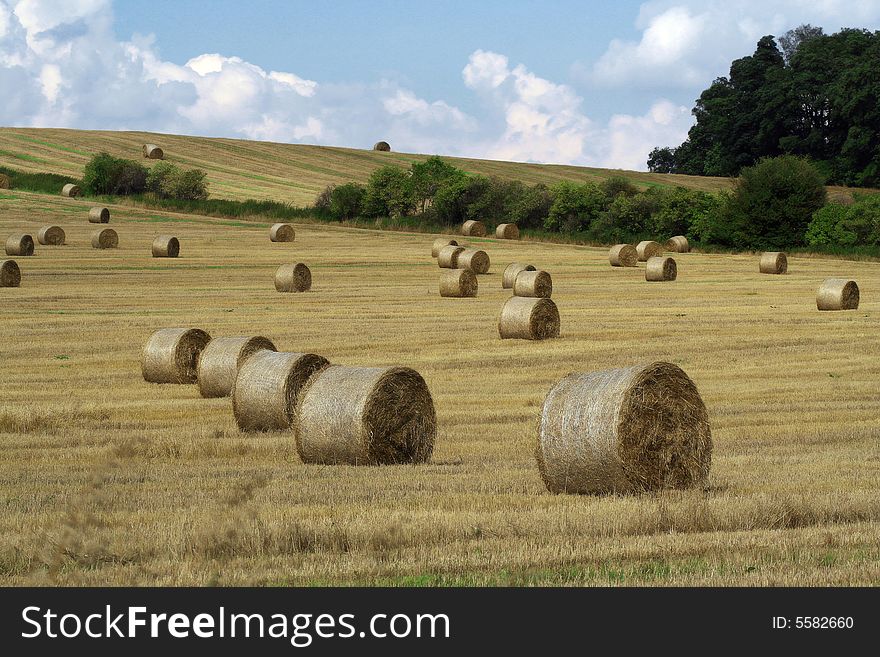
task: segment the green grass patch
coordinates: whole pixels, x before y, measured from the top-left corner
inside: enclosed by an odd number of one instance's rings
[[[0,173],[5,174],[10,178],[10,187],[13,189],[19,189],[29,191],[56,195],[60,194],[61,190],[64,185],[69,183],[80,184],[80,181],[70,176],[44,172],[34,173],[26,172],[11,168],[0,166]]]
[[[31,155],[13,152],[12,151],[0,150],[0,156],[4,156],[9,157],[16,159],[25,161],[38,163],[49,164],[49,161]]]
[[[14,133],[10,135],[17,139],[44,146],[58,150],[75,154],[87,157],[92,154],[83,151],[57,144],[41,140],[25,135]]]

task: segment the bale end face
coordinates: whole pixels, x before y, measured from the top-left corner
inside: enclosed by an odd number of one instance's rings
[[[198,362],[197,371],[199,390],[202,397],[209,398],[229,396],[232,392],[239,369],[251,356],[262,350],[277,351],[271,340],[261,336],[248,337],[244,336],[215,338],[210,341],[202,352]]]
[[[13,235],[6,240],[5,247],[5,251],[7,255],[24,257],[33,256],[35,248],[33,237],[27,234]]]
[[[560,318],[557,306],[551,299],[518,297],[513,296],[503,306],[498,325],[500,337],[504,339],[517,339],[540,340],[559,337],[560,331]]]
[[[157,258],[176,258],[179,256],[180,248],[179,240],[175,237],[167,235],[160,235],[155,238],[152,244],[151,249],[152,257]]]
[[[478,281],[476,276],[472,271],[464,269],[449,269],[441,271],[441,275],[439,288],[441,297],[451,297],[455,298],[476,297],[478,289]]]
[[[437,258],[439,254],[440,250],[447,246],[458,246],[458,242],[454,239],[443,238],[439,238],[434,240],[432,244],[432,249],[431,253],[433,258]]]
[[[94,207],[89,210],[89,222],[91,223],[102,224],[109,223],[111,215],[109,209],[105,207]]]
[[[21,282],[21,274],[20,269],[16,261],[12,260],[4,260],[0,262],[0,287],[19,287]]]
[[[518,240],[520,237],[520,233],[516,224],[510,223],[504,223],[498,225],[496,229],[496,237],[500,239],[505,239]]]
[[[270,229],[270,242],[293,242],[295,239],[295,230],[292,225],[285,223],[275,223]]]
[[[552,294],[552,279],[549,273],[545,271],[522,271],[516,276],[513,288],[513,294],[518,297],[550,298]]]
[[[647,240],[639,243],[636,247],[636,249],[639,261],[644,262],[653,257],[657,257],[663,255],[663,246],[654,241],[647,241]]]
[[[650,258],[646,264],[645,275],[646,281],[674,281],[677,277],[677,266],[675,260],[670,257],[659,256]]]
[[[91,237],[91,243],[93,248],[100,249],[110,249],[118,247],[118,235],[115,230],[107,228],[109,229],[102,229],[94,232]]]
[[[819,288],[817,295],[817,307],[819,311],[852,310],[858,309],[860,298],[860,292],[856,281],[845,279],[826,279]]]
[[[677,253],[686,253],[690,251],[689,242],[685,236],[675,236],[666,241],[665,246],[665,250]]]
[[[463,223],[461,229],[462,235],[476,237],[485,237],[487,233],[486,227],[483,222],[474,220],[468,220]]]
[[[759,269],[760,273],[769,274],[783,274],[787,273],[787,255],[783,252],[766,252],[761,255],[759,263]]]
[[[439,268],[454,269],[459,268],[458,261],[461,253],[465,251],[465,248],[457,245],[451,245],[441,248],[438,252],[437,261]]]
[[[310,269],[303,263],[281,265],[276,271],[274,280],[276,289],[279,292],[289,293],[296,292],[304,292],[311,289],[312,279]]]
[[[508,265],[505,269],[502,275],[502,289],[513,289],[514,283],[517,275],[523,271],[536,271],[536,269],[533,265],[515,262]]]
[[[488,255],[485,251],[472,249],[464,249],[458,256],[456,262],[456,268],[468,269],[475,273],[480,275],[487,274],[490,268],[490,259]]]
[[[175,328],[159,329],[152,334],[144,346],[142,354],[142,372],[144,380],[151,383],[170,384],[193,384],[197,382],[198,363],[200,355],[211,339],[207,332],[199,329]]]
[[[612,247],[609,252],[609,260],[612,267],[636,267],[639,259],[636,247],[629,244],[619,244]]]
[[[65,230],[58,226],[45,226],[40,229],[38,233],[38,241],[41,245],[58,246],[64,245],[66,238]]]

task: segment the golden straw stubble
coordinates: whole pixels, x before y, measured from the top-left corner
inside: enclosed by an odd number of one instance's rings
[[[60,246],[64,244],[66,239],[65,231],[60,226],[43,226],[38,232],[38,241],[41,245]]]
[[[819,311],[850,310],[858,309],[860,298],[859,287],[855,281],[841,278],[832,278],[824,280],[817,293],[817,307]]]
[[[547,298],[551,297],[553,288],[552,279],[549,273],[545,271],[522,271],[516,276],[513,288],[513,295],[520,297],[524,297]]]
[[[19,287],[21,282],[21,274],[20,269],[16,261],[12,260],[2,260],[0,263],[0,287]]]
[[[557,306],[551,299],[521,297],[513,296],[504,305],[498,322],[499,334],[502,339],[517,339],[540,340],[559,337],[560,331],[560,318]]]
[[[274,279],[275,287],[278,292],[304,292],[311,289],[312,282],[312,278],[310,270],[304,263],[282,264],[276,271]]]
[[[262,336],[236,336],[234,337],[221,337],[212,339],[201,353],[198,364],[198,381],[200,394],[206,398],[230,396],[234,387],[239,368],[251,356],[261,350],[277,351],[271,340]]]
[[[469,270],[461,269],[444,269],[441,273],[439,288],[441,297],[452,297],[456,298],[473,297],[477,297],[478,285],[478,281],[476,275]]]
[[[513,262],[506,267],[502,275],[502,289],[512,289],[517,275],[523,271],[535,271],[536,269],[533,265],[517,262]]]
[[[197,368],[200,355],[211,339],[207,332],[196,328],[166,328],[155,331],[145,343],[142,353],[142,372],[144,380],[151,383],[170,384],[193,384],[197,382]]]

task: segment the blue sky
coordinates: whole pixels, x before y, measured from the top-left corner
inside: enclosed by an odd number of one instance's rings
[[[726,74],[731,60],[751,53],[758,38],[808,22],[832,32],[844,26],[880,29],[880,0],[660,0],[599,3],[519,0],[474,2],[375,1],[371,2],[227,1],[0,0],[0,125],[142,130],[367,148],[378,139],[387,139],[395,150],[502,159],[644,169],[647,154],[654,145],[678,145],[687,134],[694,99],[716,76]]]

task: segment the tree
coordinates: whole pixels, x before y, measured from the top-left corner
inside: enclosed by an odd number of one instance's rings
[[[412,164],[410,186],[413,203],[417,211],[423,212],[432,201],[439,188],[453,179],[460,179],[464,177],[465,173],[437,156],[431,156],[425,162]]]
[[[551,187],[554,199],[545,222],[545,229],[565,232],[588,231],[592,224],[606,207],[607,197],[601,188],[593,183],[578,184],[570,181],[562,181]]]
[[[789,64],[800,45],[814,38],[825,35],[822,27],[815,27],[809,24],[803,24],[788,31],[779,38],[779,44],[785,63]]]
[[[362,210],[365,217],[396,217],[405,216],[411,213],[414,207],[410,181],[410,174],[397,166],[387,165],[374,171],[368,181],[362,203]]]
[[[676,153],[677,149],[668,147],[655,147],[650,153],[648,157],[647,164],[650,172],[659,173],[673,173],[676,169]]]
[[[146,189],[147,169],[137,161],[116,158],[105,152],[94,155],[84,168],[83,185],[87,192],[93,194],[125,195],[142,193]]]
[[[365,194],[365,187],[357,183],[347,183],[333,188],[330,194],[330,198],[328,210],[333,218],[342,221],[350,220],[360,215],[362,202]]]

